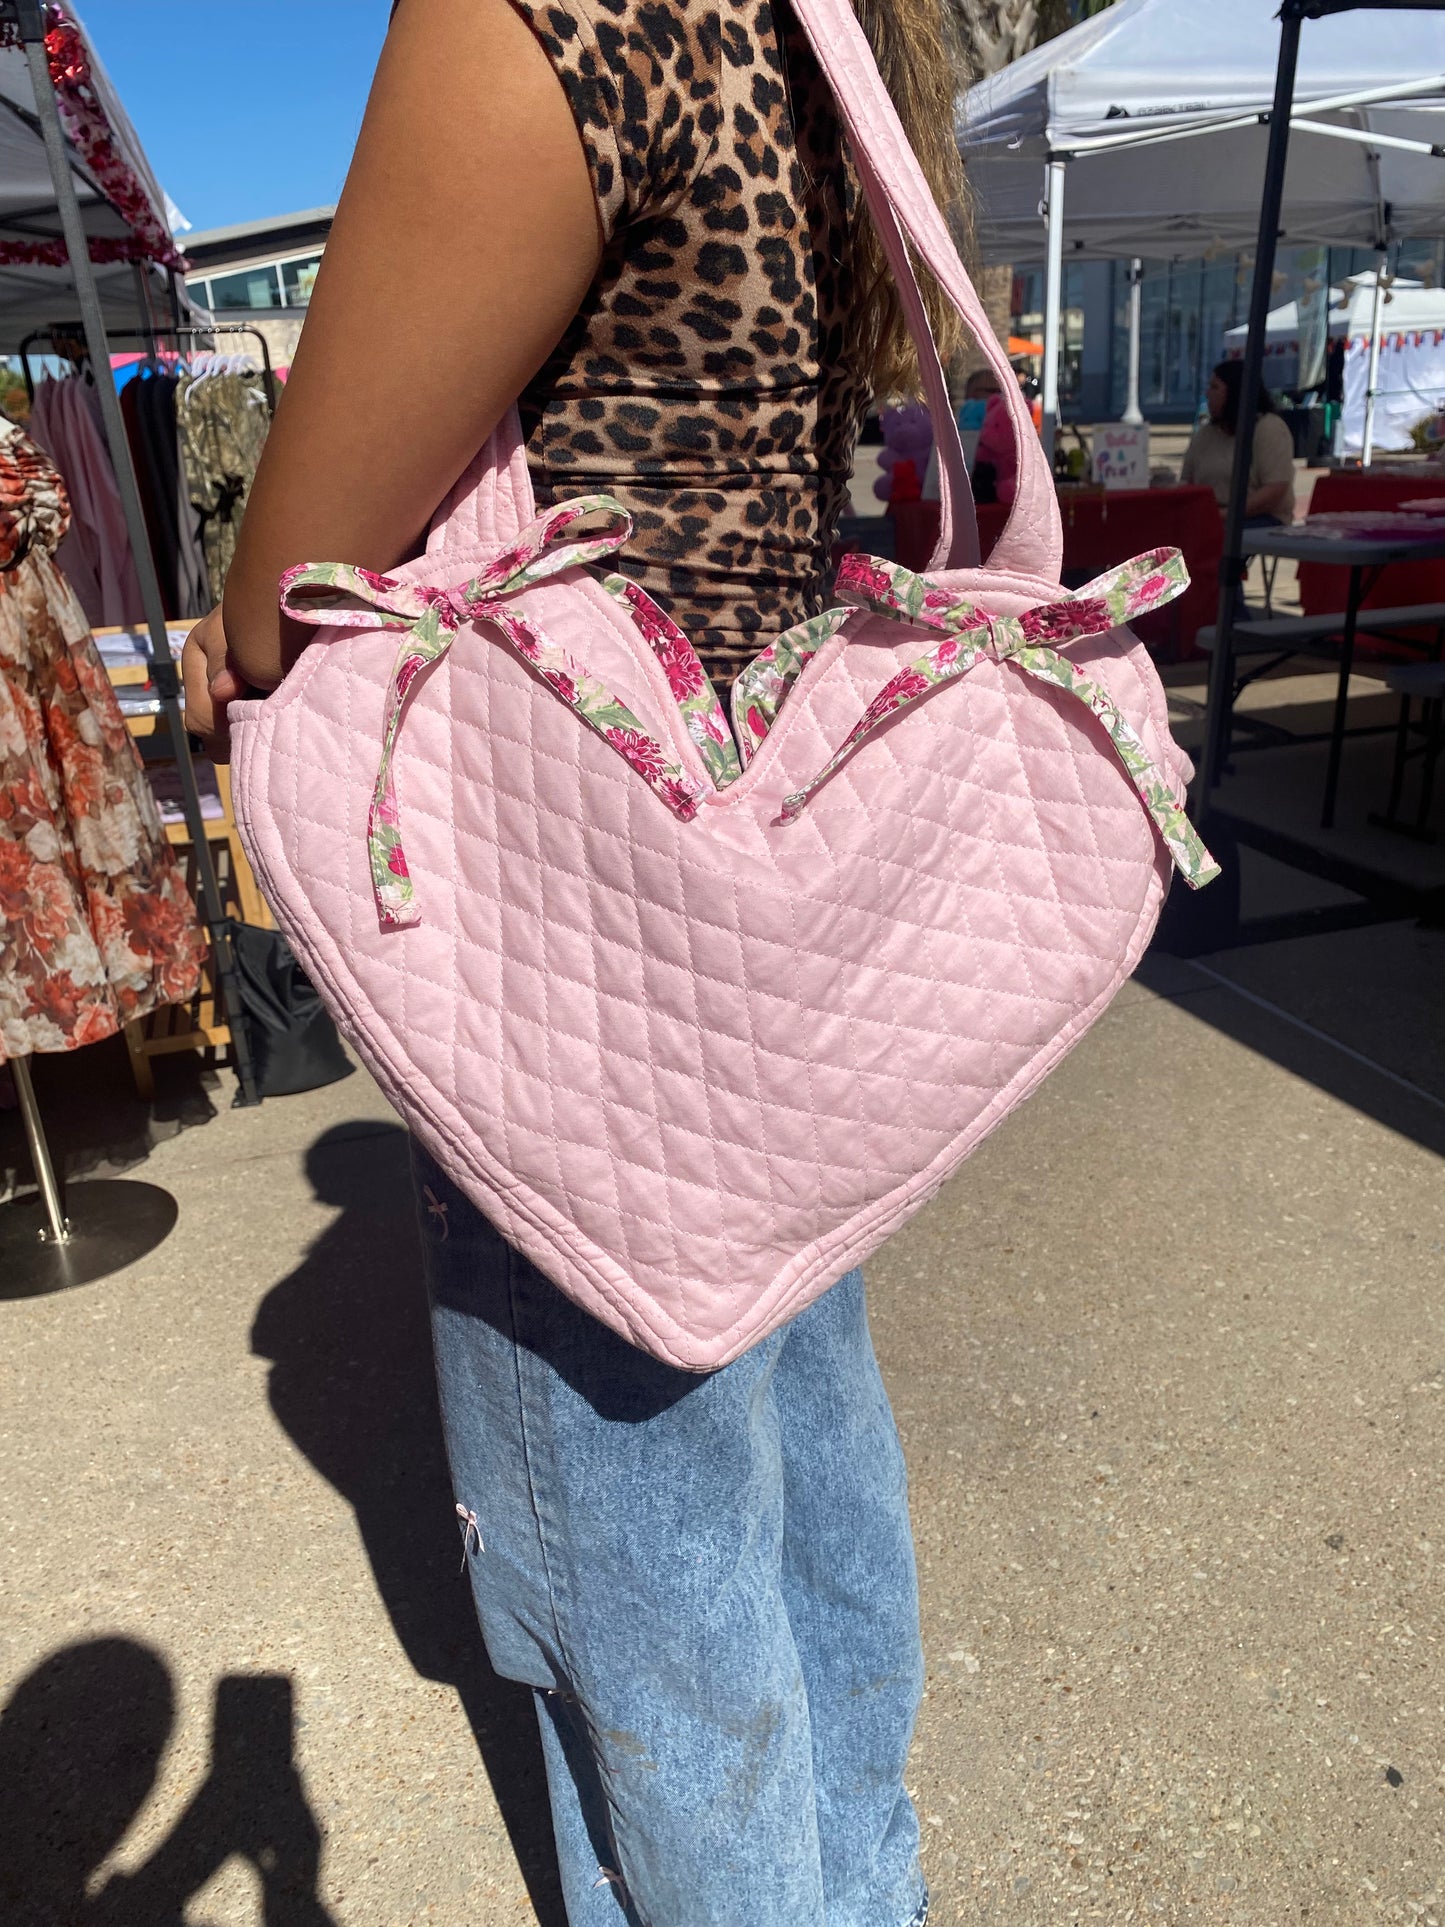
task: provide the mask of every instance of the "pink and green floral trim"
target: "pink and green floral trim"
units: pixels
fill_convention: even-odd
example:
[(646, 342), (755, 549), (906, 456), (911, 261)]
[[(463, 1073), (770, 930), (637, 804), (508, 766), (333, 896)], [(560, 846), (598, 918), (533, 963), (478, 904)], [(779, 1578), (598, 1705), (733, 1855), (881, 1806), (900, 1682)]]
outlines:
[(841, 629), (854, 612), (848, 607), (834, 607), (782, 633), (744, 668), (734, 682), (731, 703), (734, 731), (744, 765), (749, 761), (774, 724), (785, 697), (817, 651)]
[(689, 735), (718, 791), (725, 788), (742, 773), (738, 750), (713, 685), (692, 642), (639, 584), (615, 572), (602, 579), (602, 586), (626, 607), (633, 625), (649, 644), (663, 669)]
[[(408, 694), (422, 670), (446, 653), (463, 623), (488, 620), (549, 688), (608, 743), (680, 820), (690, 820), (708, 790), (678, 764), (629, 709), (507, 599), (541, 580), (615, 552), (629, 537), (632, 521), (620, 503), (601, 495), (570, 500), (535, 520), (475, 578), (456, 590), (411, 583), (343, 564), (306, 565), (287, 572), (280, 584), (282, 608), (296, 619), (312, 625), (401, 630), (404, 634), (387, 693), (382, 755), (369, 813), (368, 850), (378, 916), (383, 928), (407, 927), (421, 920), (402, 838), (394, 771), (395, 749)], [(601, 531), (577, 534), (578, 524), (601, 520)]]
[(1100, 721), (1177, 869), (1191, 888), (1200, 888), (1219, 874), (1219, 868), (1188, 821), (1182, 797), (1101, 685), (1086, 676), (1052, 646), (1103, 634), (1169, 602), (1188, 586), (1187, 572), (1178, 550), (1160, 549), (1133, 559), (1059, 601), (1034, 607), (1017, 616), (993, 616), (939, 584), (878, 557), (845, 555), (837, 574), (837, 590), (848, 601), (890, 618), (940, 631), (942, 640), (896, 673), (878, 693), (825, 767), (803, 788), (784, 800), (783, 817), (794, 820), (821, 787), (885, 721), (986, 659), (1006, 663), (1077, 698)]
[(892, 676), (821, 772), (783, 803), (784, 818), (795, 819), (819, 789), (886, 720), (985, 659), (1004, 662), (1079, 699), (1102, 724), (1178, 869), (1196, 889), (1219, 872), (1185, 816), (1183, 800), (1101, 685), (1086, 677), (1052, 646), (1102, 634), (1172, 600), (1188, 583), (1178, 551), (1161, 549), (1126, 563), (1072, 595), (1012, 617), (993, 616), (931, 580), (877, 557), (845, 555), (836, 582), (843, 604), (793, 627), (758, 654), (737, 679), (731, 696), (732, 728), (693, 644), (638, 584), (615, 572), (601, 579), (656, 655), (709, 781), (692, 776), (615, 696), (510, 600), (539, 581), (615, 553), (631, 534), (631, 517), (615, 498), (599, 494), (564, 502), (536, 519), (472, 580), (455, 589), (405, 581), (340, 563), (297, 567), (281, 578), (282, 608), (310, 625), (402, 631), (386, 699), (382, 752), (367, 823), (369, 860), (379, 919), (384, 929), (415, 925), (420, 914), (403, 844), (394, 764), (407, 697), (424, 669), (445, 654), (463, 624), (486, 620), (549, 689), (618, 753), (680, 821), (691, 821), (703, 801), (735, 781), (770, 731), (790, 690), (818, 651), (860, 608), (940, 632), (935, 646)]

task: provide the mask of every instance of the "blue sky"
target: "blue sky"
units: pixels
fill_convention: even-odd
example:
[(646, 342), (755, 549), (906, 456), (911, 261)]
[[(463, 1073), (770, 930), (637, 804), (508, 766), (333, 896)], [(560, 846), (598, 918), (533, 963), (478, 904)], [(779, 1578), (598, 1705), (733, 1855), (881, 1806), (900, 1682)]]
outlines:
[(77, 0), (77, 10), (166, 190), (196, 228), (208, 228), (333, 203), (341, 188), (390, 12), (390, 0), (234, 0), (223, 8), (198, 7), (171, 0), (139, 7), (135, 0)]

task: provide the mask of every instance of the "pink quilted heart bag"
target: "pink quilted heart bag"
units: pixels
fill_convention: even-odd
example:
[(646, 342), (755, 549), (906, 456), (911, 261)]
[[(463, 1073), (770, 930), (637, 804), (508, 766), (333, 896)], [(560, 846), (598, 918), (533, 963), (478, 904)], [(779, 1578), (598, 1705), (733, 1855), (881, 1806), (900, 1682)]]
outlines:
[[(318, 639), (271, 698), (232, 708), (235, 796), (246, 846), (277, 917), (343, 1029), (413, 1131), (506, 1236), (576, 1301), (641, 1348), (693, 1371), (722, 1366), (806, 1305), (913, 1213), (1094, 1022), (1141, 957), (1175, 864), (1195, 886), (1215, 872), (1182, 813), (1187, 763), (1170, 739), (1159, 678), (1124, 624), (1185, 585), (1177, 553), (1143, 557), (1071, 596), (1059, 589), (1060, 527), (1052, 480), (1023, 403), (844, 0), (795, 0), (795, 10), (834, 88), (917, 342), (940, 446), (943, 535), (927, 576), (855, 556), (839, 569), (837, 607), (772, 641), (737, 681), (729, 726), (689, 642), (637, 586), (598, 565), (628, 538), (627, 514), (606, 496), (566, 503), (537, 519), (513, 413), (439, 514), (424, 557), (386, 578), (335, 564), (293, 571), (282, 587), (290, 612), (318, 625)], [(944, 384), (902, 238), (905, 232), (993, 358), (1020, 445), (1018, 499), (988, 568), (980, 568), (967, 480)]]

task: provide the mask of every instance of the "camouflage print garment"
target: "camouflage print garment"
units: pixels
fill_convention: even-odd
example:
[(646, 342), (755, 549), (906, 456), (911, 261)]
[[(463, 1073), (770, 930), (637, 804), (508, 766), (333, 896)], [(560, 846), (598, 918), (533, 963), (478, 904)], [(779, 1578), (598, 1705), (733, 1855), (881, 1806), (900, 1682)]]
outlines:
[(191, 502), (200, 517), (207, 570), (213, 595), (219, 600), (234, 551), (244, 506), (269, 427), (269, 413), (260, 374), (227, 372), (193, 374), (182, 379), (176, 398), (179, 438)]

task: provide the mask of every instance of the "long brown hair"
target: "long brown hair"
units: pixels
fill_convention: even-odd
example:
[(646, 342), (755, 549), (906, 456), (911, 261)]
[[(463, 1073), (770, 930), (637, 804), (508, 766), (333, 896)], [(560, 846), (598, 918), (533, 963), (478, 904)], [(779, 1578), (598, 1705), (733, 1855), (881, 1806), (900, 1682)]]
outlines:
[[(882, 77), (937, 202), (960, 244), (967, 240), (967, 191), (954, 129), (954, 98), (966, 75), (962, 47), (947, 0), (851, 0), (873, 51)], [(878, 234), (866, 212), (860, 196), (852, 242), (856, 295), (854, 319), (858, 352), (878, 397), (919, 392), (917, 359)], [(918, 279), (944, 367), (964, 343), (966, 329), (930, 274), (922, 269)]]

